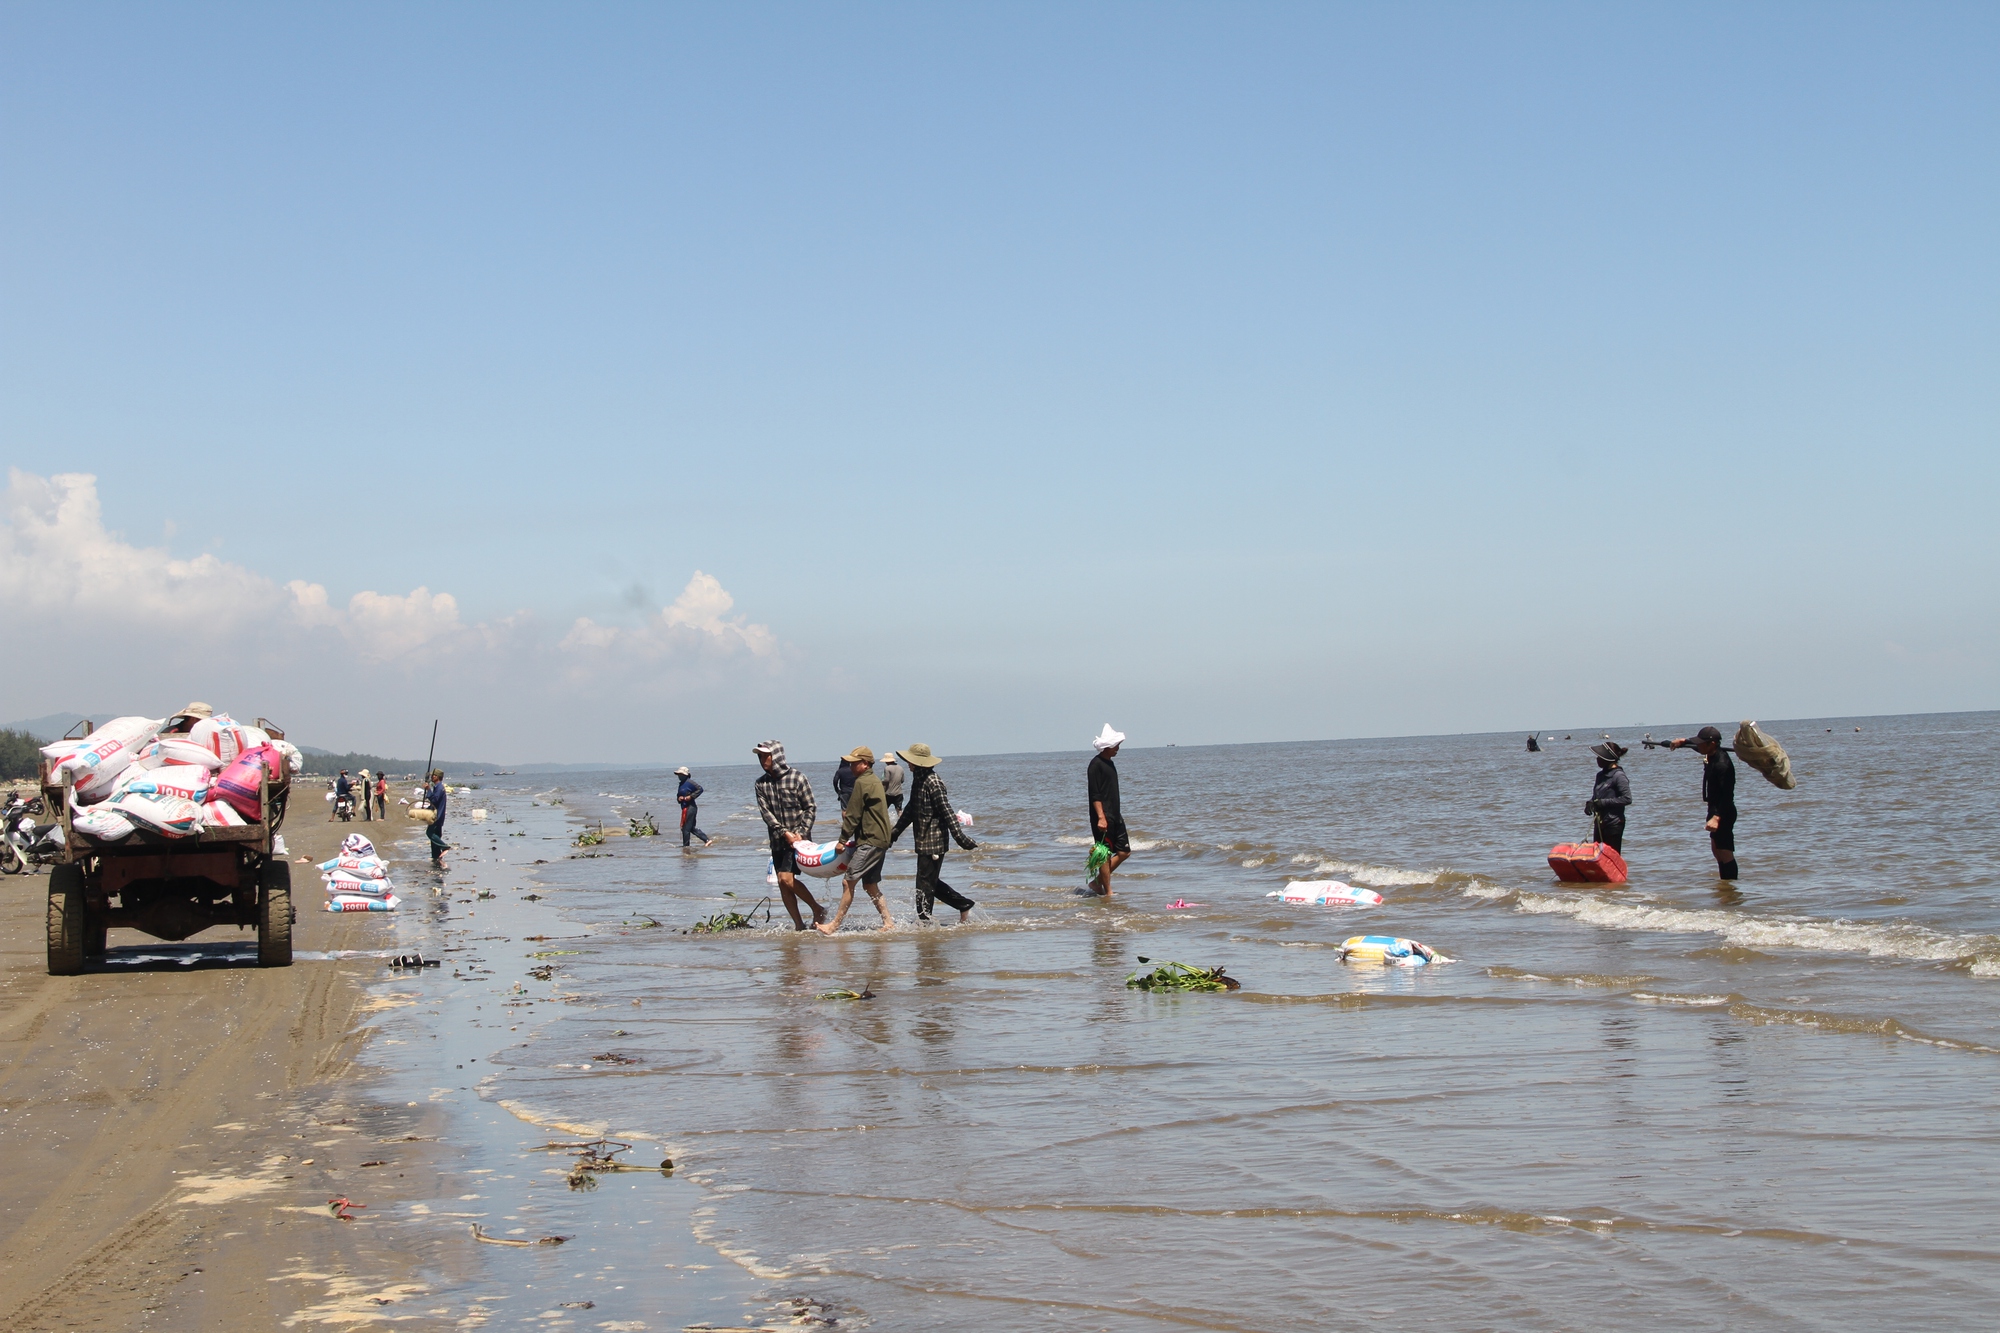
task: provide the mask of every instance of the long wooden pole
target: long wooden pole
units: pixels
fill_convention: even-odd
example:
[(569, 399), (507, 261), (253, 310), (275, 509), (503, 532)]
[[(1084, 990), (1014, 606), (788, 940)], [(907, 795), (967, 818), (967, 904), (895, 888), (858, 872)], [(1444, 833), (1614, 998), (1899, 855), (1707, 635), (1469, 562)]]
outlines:
[(430, 746), (430, 755), (427, 759), (423, 775), (423, 781), (428, 784), (434, 764), (435, 746), (438, 729), (438, 720), (434, 720), (433, 734)]

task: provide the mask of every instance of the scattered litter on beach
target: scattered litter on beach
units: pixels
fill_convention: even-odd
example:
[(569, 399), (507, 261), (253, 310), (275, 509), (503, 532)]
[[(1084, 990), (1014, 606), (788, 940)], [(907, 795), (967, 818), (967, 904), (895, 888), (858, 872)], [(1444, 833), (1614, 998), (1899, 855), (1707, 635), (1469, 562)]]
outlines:
[(353, 1202), (345, 1197), (329, 1199), (327, 1207), (332, 1216), (339, 1220), (346, 1221), (356, 1220), (351, 1216), (350, 1210), (365, 1209), (367, 1205)]
[(441, 966), (441, 960), (431, 959), (425, 959), (419, 952), (395, 957), (392, 961), (391, 966), (397, 969), (421, 969)]
[(565, 1244), (570, 1237), (552, 1235), (532, 1240), (519, 1240), (487, 1236), (479, 1223), (472, 1223), (470, 1229), (475, 1240), (488, 1244), (525, 1248), (536, 1246), (553, 1246)]
[[(1146, 990), (1185, 991), (1231, 991), (1240, 989), (1240, 982), (1225, 974), (1226, 964), (1208, 968), (1194, 967), (1174, 960), (1157, 965), (1150, 973), (1133, 973), (1125, 982), (1127, 987)], [(1138, 962), (1148, 964), (1153, 960), (1139, 955)]]
[(866, 1000), (877, 998), (871, 990), (865, 988), (859, 991), (844, 989), (832, 990), (820, 993), (816, 998), (824, 1000)]

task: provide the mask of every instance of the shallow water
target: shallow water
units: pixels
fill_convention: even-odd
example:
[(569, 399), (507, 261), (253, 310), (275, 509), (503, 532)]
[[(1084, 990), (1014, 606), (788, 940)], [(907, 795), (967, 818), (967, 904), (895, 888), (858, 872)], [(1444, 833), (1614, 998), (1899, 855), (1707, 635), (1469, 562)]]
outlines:
[[(1985, 1203), (2000, 1159), (1990, 1111), (2000, 1057), (2000, 714), (1766, 723), (1792, 752), (1801, 787), (1782, 793), (1739, 764), (1741, 881), (1718, 883), (1700, 826), (1698, 758), (1633, 748), (1629, 887), (1568, 889), (1546, 871), (1547, 846), (1582, 836), (1596, 732), (1528, 754), (1519, 735), (1128, 751), (1119, 760), (1136, 851), (1110, 904), (1074, 898), (1083, 862), (1083, 753), (948, 760), (943, 771), (983, 848), (951, 855), (945, 877), (981, 902), (970, 926), (914, 926), (910, 856), (897, 854), (885, 882), (899, 928), (882, 933), (864, 896), (834, 941), (774, 927), (710, 936), (677, 933), (703, 915), (762, 897), (766, 851), (744, 768), (701, 772), (712, 849), (684, 856), (676, 838), (623, 840), (533, 869), (552, 914), (589, 937), (560, 961), (559, 984), (577, 997), (498, 1054), (481, 1094), (526, 1116), (654, 1130), (707, 1196), (693, 1218), (700, 1241), (780, 1290), (807, 1290), (880, 1327), (1106, 1328), (1716, 1328), (1848, 1325), (1960, 1326), (2000, 1307), (2000, 1230)], [(564, 775), (560, 792), (570, 813), (672, 812), (671, 776)], [(1123, 987), (1139, 956), (1227, 964), (1241, 993), (1152, 996)], [(1416, 937), (1455, 960), (1420, 970), (1342, 964), (1337, 944), (1358, 932)], [(1290, 908), (1264, 896), (1294, 878), (1340, 878), (1384, 893), (1376, 909)], [(574, 1052), (609, 1046), (637, 1063), (580, 1070)], [(496, 857), (499, 837), (460, 826), (469, 853)], [(804, 765), (830, 815), (830, 763)], [(834, 989), (872, 990), (867, 1001), (819, 998)]]

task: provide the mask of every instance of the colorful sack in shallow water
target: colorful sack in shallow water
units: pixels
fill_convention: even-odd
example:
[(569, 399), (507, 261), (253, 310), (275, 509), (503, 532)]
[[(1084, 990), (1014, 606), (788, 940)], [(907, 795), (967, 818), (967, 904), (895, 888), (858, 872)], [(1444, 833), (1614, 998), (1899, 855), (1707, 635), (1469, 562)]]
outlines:
[(212, 771), (197, 765), (170, 765), (149, 769), (136, 766), (127, 769), (117, 784), (119, 791), (159, 797), (164, 796), (177, 797), (200, 804), (207, 801)]
[(791, 845), (799, 873), (819, 878), (830, 878), (844, 873), (850, 863), (853, 849), (842, 845), (837, 841), (815, 844), (803, 840)]
[(101, 806), (75, 815), (72, 820), (72, 826), (78, 832), (103, 841), (117, 841), (128, 836), (134, 831), (135, 825), (129, 817), (115, 810)]
[(1100, 841), (1095, 841), (1092, 846), (1087, 858), (1086, 878), (1095, 878), (1104, 864), (1112, 858), (1113, 853), (1108, 845)]
[(199, 832), (203, 826), (201, 807), (187, 799), (175, 797), (157, 797), (129, 792), (120, 795), (107, 803), (110, 808), (125, 816), (141, 827), (172, 837), (186, 836)]
[(1371, 890), (1353, 887), (1336, 881), (1290, 882), (1283, 890), (1267, 893), (1266, 897), (1280, 897), (1286, 904), (1320, 906), (1379, 906), (1383, 900), (1380, 894)]
[(262, 812), (259, 799), (261, 777), (269, 772), (271, 785), (275, 787), (282, 782), (283, 756), (267, 743), (245, 752), (228, 765), (212, 783), (214, 798), (228, 802), (249, 820), (261, 820)]
[(1374, 962), (1395, 966), (1416, 967), (1436, 962), (1451, 961), (1415, 940), (1376, 935), (1349, 937), (1340, 947), (1341, 961)]
[(1796, 785), (1788, 756), (1778, 742), (1760, 729), (1754, 721), (1746, 720), (1740, 723), (1733, 745), (1737, 757), (1755, 769), (1774, 785), (1784, 790), (1794, 790)]
[(400, 901), (394, 894), (381, 898), (344, 895), (330, 898), (326, 910), (335, 912), (370, 911), (394, 911), (399, 907)]

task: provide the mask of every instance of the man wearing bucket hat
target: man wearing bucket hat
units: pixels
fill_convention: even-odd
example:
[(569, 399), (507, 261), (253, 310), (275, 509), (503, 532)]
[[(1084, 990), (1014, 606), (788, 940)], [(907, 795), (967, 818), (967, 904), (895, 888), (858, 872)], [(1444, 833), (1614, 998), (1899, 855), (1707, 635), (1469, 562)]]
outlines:
[(1626, 811), (1631, 802), (1629, 776), (1618, 764), (1629, 749), (1609, 740), (1591, 747), (1599, 765), (1592, 797), (1585, 805), (1585, 813), (1592, 815), (1594, 840), (1622, 853), (1622, 838), (1626, 821)]
[(1737, 813), (1734, 798), (1735, 776), (1733, 762), (1723, 745), (1721, 732), (1712, 725), (1702, 727), (1693, 739), (1676, 738), (1669, 742), (1669, 750), (1690, 747), (1703, 756), (1702, 793), (1708, 811), (1705, 827), (1709, 831), (1712, 852), (1717, 862), (1719, 879), (1734, 880), (1738, 875), (1733, 834)]
[(914, 775), (908, 804), (890, 835), (891, 845), (914, 823), (917, 859), (916, 908), (919, 921), (930, 921), (935, 901), (958, 910), (963, 923), (976, 903), (941, 880), (941, 866), (948, 849), (947, 836), (969, 851), (979, 846), (964, 831), (937, 767), (940, 761), (927, 744), (916, 743), (899, 753)]
[(1131, 854), (1131, 844), (1122, 816), (1118, 776), (1114, 761), (1125, 736), (1107, 724), (1092, 743), (1096, 753), (1087, 770), (1089, 826), (1094, 846), (1100, 844), (1110, 851), (1083, 892), (1112, 897), (1111, 875)]
[(817, 925), (817, 929), (828, 935), (837, 933), (852, 903), (857, 879), (866, 891), (882, 917), (883, 930), (894, 928), (891, 916), (880, 889), (882, 869), (891, 838), (886, 799), (880, 779), (872, 771), (875, 757), (871, 748), (861, 745), (842, 758), (853, 774), (853, 784), (841, 826), (840, 842), (854, 848), (844, 880), (841, 900), (830, 922)]
[(815, 924), (824, 919), (824, 909), (808, 889), (796, 878), (797, 863), (792, 844), (810, 836), (816, 819), (816, 801), (807, 776), (788, 765), (783, 744), (775, 739), (754, 745), (753, 751), (765, 772), (752, 784), (756, 802), (769, 834), (772, 863), (783, 903), (799, 932), (807, 928), (797, 905), (801, 899), (810, 907)]
[(691, 838), (700, 838), (705, 848), (713, 841), (697, 825), (697, 805), (699, 797), (704, 793), (704, 788), (693, 780), (690, 769), (684, 766), (673, 771), (680, 780), (676, 798), (681, 810), (681, 833), (684, 851), (691, 850)]

